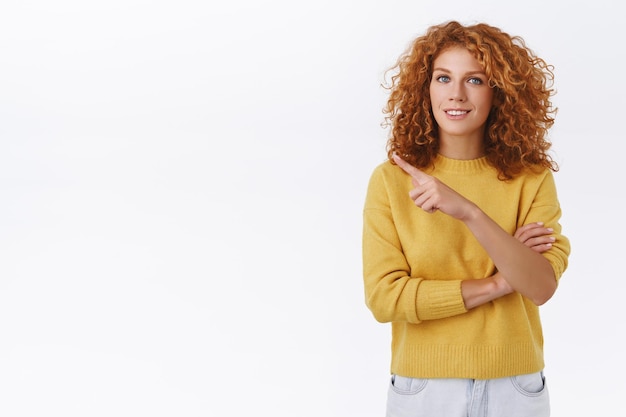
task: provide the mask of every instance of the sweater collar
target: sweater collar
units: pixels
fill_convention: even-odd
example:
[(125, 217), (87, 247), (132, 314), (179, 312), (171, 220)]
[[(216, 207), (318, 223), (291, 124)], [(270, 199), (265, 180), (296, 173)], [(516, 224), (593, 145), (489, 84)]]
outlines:
[(440, 154), (438, 154), (434, 162), (434, 164), (437, 170), (459, 173), (470, 173), (483, 171), (490, 167), (486, 156), (474, 159), (468, 160), (451, 159)]

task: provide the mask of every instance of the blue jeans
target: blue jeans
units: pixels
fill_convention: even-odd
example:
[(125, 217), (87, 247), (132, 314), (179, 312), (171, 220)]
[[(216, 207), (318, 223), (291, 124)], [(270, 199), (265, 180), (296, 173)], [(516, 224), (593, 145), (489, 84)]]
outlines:
[(392, 375), (388, 392), (387, 407), (387, 417), (526, 417), (549, 417), (550, 413), (549, 395), (543, 372), (532, 374), (486, 380), (462, 379), (431, 379), (409, 378), (396, 375)]

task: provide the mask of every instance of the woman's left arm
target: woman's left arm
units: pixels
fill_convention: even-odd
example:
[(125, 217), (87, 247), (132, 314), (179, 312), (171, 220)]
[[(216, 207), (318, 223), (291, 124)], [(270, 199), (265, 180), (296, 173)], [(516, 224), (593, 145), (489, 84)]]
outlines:
[[(551, 298), (557, 287), (557, 275), (553, 264), (547, 259), (545, 255), (523, 243), (523, 237), (510, 235), (475, 204), (459, 194), (438, 179), (426, 174), (395, 155), (394, 161), (412, 177), (415, 188), (408, 194), (417, 206), (430, 213), (440, 211), (464, 222), (490, 256), (500, 274), (513, 289), (529, 299), (537, 305), (542, 305)], [(565, 268), (564, 264), (559, 273)]]
[(550, 299), (556, 290), (557, 286), (557, 281), (553, 267), (545, 257), (531, 248), (525, 245), (515, 237), (510, 235), (480, 209), (472, 204), (475, 208), (468, 210), (469, 214), (460, 220), (464, 222), (487, 252), (493, 261), (501, 275), (514, 290), (529, 299), (537, 305), (542, 305)]

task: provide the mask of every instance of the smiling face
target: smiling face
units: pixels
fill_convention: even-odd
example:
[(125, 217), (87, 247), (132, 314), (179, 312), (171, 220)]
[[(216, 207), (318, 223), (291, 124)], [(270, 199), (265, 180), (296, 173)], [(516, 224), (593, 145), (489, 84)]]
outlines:
[(453, 47), (442, 52), (433, 62), (433, 72), (430, 87), (430, 95), (434, 117), (439, 127), (440, 152), (445, 156), (460, 159), (472, 159), (482, 155), (482, 145), (486, 124), (493, 102), (493, 90), (488, 85), (488, 81), (483, 68), (470, 52), (461, 47)]

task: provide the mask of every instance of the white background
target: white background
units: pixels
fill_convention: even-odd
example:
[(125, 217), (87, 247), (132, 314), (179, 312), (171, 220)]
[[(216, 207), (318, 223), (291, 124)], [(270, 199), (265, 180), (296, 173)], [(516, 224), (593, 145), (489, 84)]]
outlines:
[(562, 224), (573, 245), (570, 265), (554, 298), (542, 308), (545, 329), (547, 372), (554, 416), (626, 414), (623, 350), (624, 258), (622, 116), (626, 87), (623, 72), (623, 17), (616, 1), (569, 2), (435, 1), (234, 1), (230, 2), (119, 0), (99, 1), (3, 0), (0, 11), (0, 416), (383, 416), (389, 367), (389, 325), (376, 323), (363, 302), (360, 253), (361, 210), (370, 171), (385, 158), (386, 131), (380, 127), (386, 93), (380, 86), (384, 73), (413, 38), (432, 24), (455, 18), (466, 23), (485, 21), (524, 38), (532, 49), (555, 66), (558, 114), (551, 136), (561, 170), (556, 177), (564, 213)]

